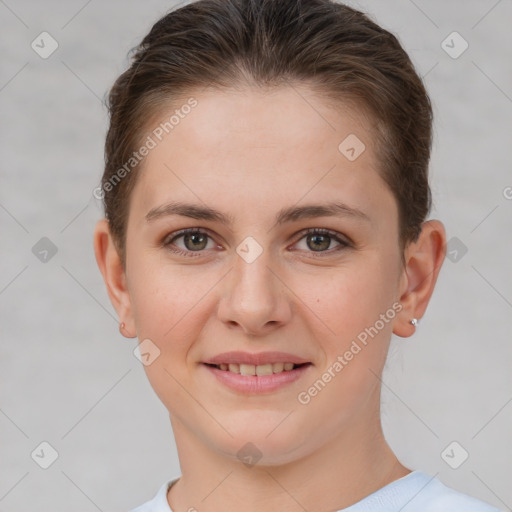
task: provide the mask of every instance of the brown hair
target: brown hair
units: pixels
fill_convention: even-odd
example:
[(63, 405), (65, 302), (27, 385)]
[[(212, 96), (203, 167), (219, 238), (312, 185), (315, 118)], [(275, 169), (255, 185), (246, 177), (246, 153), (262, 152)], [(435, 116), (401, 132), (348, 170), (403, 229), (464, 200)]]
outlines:
[(431, 194), (428, 182), (428, 166), (432, 141), (432, 108), (423, 84), (408, 56), (394, 35), (379, 26), (362, 13), (345, 5), (327, 0), (200, 0), (170, 12), (156, 23), (133, 53), (131, 66), (115, 81), (108, 98), (110, 121), (105, 147), (105, 168), (101, 185), (105, 213), (115, 243), (124, 266), (126, 234), (130, 197), (137, 175), (125, 166), (147, 135), (148, 125), (169, 109), (169, 103), (200, 87), (231, 87), (241, 83), (270, 87), (290, 83), (307, 83), (335, 100), (354, 102), (371, 115), (374, 125), (380, 174), (395, 196), (398, 205), (401, 252), (408, 242), (417, 238), (431, 205)]

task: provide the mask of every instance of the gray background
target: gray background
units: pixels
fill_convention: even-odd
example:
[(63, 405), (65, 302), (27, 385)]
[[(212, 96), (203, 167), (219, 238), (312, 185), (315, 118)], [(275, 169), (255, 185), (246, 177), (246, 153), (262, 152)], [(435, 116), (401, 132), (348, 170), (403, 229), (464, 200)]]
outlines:
[[(180, 474), (167, 412), (153, 392), (133, 351), (137, 342), (122, 337), (93, 255), (92, 236), (94, 224), (102, 215), (100, 202), (91, 196), (102, 174), (103, 148), (107, 119), (101, 100), (117, 75), (127, 66), (126, 54), (174, 3), (162, 1), (0, 1), (0, 42), (1, 176), (0, 199), (1, 252), (0, 271), (0, 511), (42, 511), (127, 510), (152, 497), (165, 480)], [(431, 216), (443, 220), (449, 237), (459, 239), (455, 262), (447, 259), (426, 315), (413, 338), (394, 340), (383, 380), (383, 427), (390, 444), (405, 465), (437, 476), (447, 484), (510, 511), (512, 504), (512, 436), (511, 317), (512, 297), (511, 190), (512, 94), (512, 1), (377, 0), (350, 3), (372, 14), (378, 22), (398, 35), (426, 82), (434, 104), (436, 119), (436, 137), (431, 168), (435, 205)], [(60, 46), (48, 59), (42, 59), (30, 46), (41, 31), (48, 31)], [(48, 442), (58, 451), (58, 459), (45, 471), (30, 456), (43, 440)], [(469, 458), (457, 469), (452, 469), (440, 455), (453, 440), (469, 452)], [(470, 44), (467, 50), (455, 60), (446, 53), (440, 43), (455, 30)], [(31, 248), (45, 236), (59, 249), (46, 263), (36, 258)]]

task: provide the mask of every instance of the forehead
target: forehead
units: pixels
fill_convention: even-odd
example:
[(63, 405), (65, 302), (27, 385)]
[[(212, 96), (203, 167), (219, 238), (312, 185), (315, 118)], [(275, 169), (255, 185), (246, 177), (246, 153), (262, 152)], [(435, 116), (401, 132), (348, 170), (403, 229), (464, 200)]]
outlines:
[[(362, 111), (353, 105), (337, 103), (320, 96), (303, 83), (288, 86), (271, 87), (265, 88), (253, 87), (198, 90), (194, 97), (198, 104), (180, 122), (172, 131), (173, 135), (182, 135), (181, 142), (193, 142), (199, 152), (204, 148), (215, 147), (233, 152), (238, 148), (244, 150), (266, 146), (285, 151), (291, 147), (326, 146), (330, 145), (346, 132), (357, 133), (370, 144), (368, 129), (370, 123)], [(173, 103), (173, 109), (178, 109), (186, 103), (184, 99)], [(161, 118), (168, 117), (164, 111)]]
[[(268, 89), (211, 89), (199, 91), (173, 103), (150, 127), (149, 132), (156, 143), (144, 160), (135, 190), (134, 202), (145, 211), (172, 197), (182, 200), (198, 200), (226, 207), (226, 201), (244, 199), (247, 205), (254, 203), (276, 210), (277, 203), (293, 204), (301, 200), (355, 198), (360, 204), (370, 206), (379, 201), (375, 194), (381, 193), (389, 202), (389, 191), (380, 176), (374, 150), (374, 141), (369, 128), (370, 122), (363, 112), (341, 103), (335, 107), (307, 87), (295, 85)], [(192, 96), (196, 102), (194, 108), (182, 108)], [(169, 121), (174, 114), (174, 121), (171, 128)]]

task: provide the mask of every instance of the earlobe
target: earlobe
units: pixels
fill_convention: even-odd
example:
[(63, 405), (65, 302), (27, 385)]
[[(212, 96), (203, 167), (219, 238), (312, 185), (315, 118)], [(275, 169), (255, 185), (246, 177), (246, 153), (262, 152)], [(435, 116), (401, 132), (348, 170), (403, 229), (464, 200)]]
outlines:
[(104, 280), (110, 300), (124, 326), (122, 334), (126, 337), (135, 337), (135, 330), (130, 298), (126, 282), (126, 275), (120, 258), (110, 232), (108, 220), (104, 218), (98, 221), (95, 227), (94, 234), (94, 248), (96, 260)]
[(445, 255), (446, 236), (443, 224), (435, 219), (423, 223), (421, 232), (417, 240), (408, 245), (405, 252), (405, 263), (400, 282), (400, 302), (403, 307), (394, 325), (393, 333), (401, 337), (410, 337), (415, 331), (416, 326), (411, 323), (412, 319), (419, 319), (424, 315), (433, 292)]

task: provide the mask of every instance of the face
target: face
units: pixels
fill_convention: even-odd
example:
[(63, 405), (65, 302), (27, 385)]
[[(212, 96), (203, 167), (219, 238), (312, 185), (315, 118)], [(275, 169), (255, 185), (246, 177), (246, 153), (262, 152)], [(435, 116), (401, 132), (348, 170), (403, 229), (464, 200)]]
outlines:
[[(126, 282), (129, 299), (129, 318), (140, 341), (148, 339), (156, 359), (145, 367), (150, 383), (169, 411), (173, 426), (193, 437), (199, 444), (232, 459), (248, 441), (259, 447), (267, 464), (285, 463), (312, 453), (344, 432), (357, 440), (371, 435), (378, 415), (379, 381), (399, 307), (401, 274), (397, 203), (379, 174), (368, 119), (341, 104), (334, 109), (309, 89), (299, 86), (262, 90), (203, 91), (195, 96), (198, 103), (149, 153), (131, 197), (126, 246)], [(231, 373), (252, 361), (259, 376)], [(234, 364), (226, 370), (205, 364), (215, 358), (216, 364)], [(279, 373), (283, 364), (307, 364)], [(253, 372), (249, 364), (242, 371)]]

